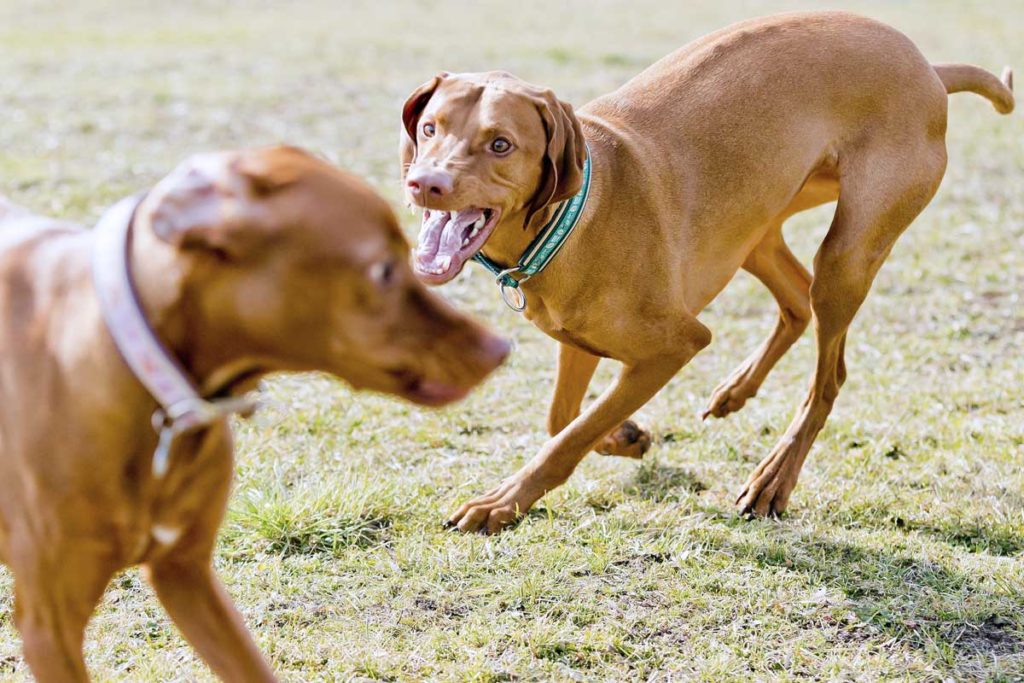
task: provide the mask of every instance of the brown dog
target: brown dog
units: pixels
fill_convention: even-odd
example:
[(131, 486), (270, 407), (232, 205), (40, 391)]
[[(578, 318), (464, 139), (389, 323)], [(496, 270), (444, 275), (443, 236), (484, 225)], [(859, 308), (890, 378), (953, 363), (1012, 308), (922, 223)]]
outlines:
[[(90, 260), (98, 239), (91, 230), (39, 217), (0, 201), (0, 303), (5, 324), (0, 339), (0, 371), (3, 409), (0, 419), (0, 555), (15, 577), (15, 618), (33, 674), (43, 682), (88, 680), (81, 653), (84, 627), (113, 572), (140, 563), (174, 621), (218, 675), (232, 681), (274, 680), (211, 567), (211, 555), (233, 474), (230, 431), (223, 413), (176, 438), (163, 473), (154, 461), (159, 442), (151, 422), (158, 403), (127, 366), (104, 319)], [(151, 190), (125, 222), (131, 238), (127, 252), (139, 306), (160, 341), (179, 362), (202, 397), (228, 397), (244, 393), (262, 374), (284, 370), (324, 370), (358, 387), (392, 393), (420, 403), (437, 405), (459, 398), (500, 363), (509, 346), (428, 293), (408, 266), (408, 247), (387, 204), (364, 183), (292, 147), (256, 151), (205, 155), (189, 161)]]
[[(967, 90), (986, 96), (1002, 114), (1014, 108), (1009, 70), (1001, 80), (972, 65), (931, 65), (906, 36), (883, 24), (850, 13), (795, 13), (744, 22), (703, 37), (661, 60), (617, 90), (590, 103), (576, 113), (551, 93), (504, 73), (440, 74), (412, 93), (403, 110), (402, 174), (410, 201), (426, 209), (415, 264), (420, 277), (435, 285), (454, 278), (465, 262), (480, 251), (499, 268), (512, 268), (562, 202), (580, 192), (588, 144), (593, 178), (580, 222), (546, 270), (519, 284), (527, 300), (526, 317), (561, 343), (556, 386), (547, 422), (552, 439), (522, 469), (491, 492), (462, 506), (450, 520), (462, 530), (496, 530), (525, 512), (541, 495), (564, 482), (589, 449), (639, 458), (650, 443), (649, 436), (628, 419), (711, 339), (711, 333), (696, 317), (742, 267), (758, 277), (778, 300), (780, 316), (771, 336), (714, 391), (706, 415), (725, 416), (753, 396), (775, 363), (814, 319), (818, 358), (810, 389), (788, 431), (752, 474), (737, 499), (743, 511), (764, 515), (784, 511), (805, 458), (846, 377), (843, 355), (846, 331), (895, 240), (929, 202), (945, 173), (947, 94)], [(793, 213), (839, 199), (834, 220), (814, 260), (814, 277), (790, 254), (780, 228)], [(600, 356), (616, 359), (624, 366), (617, 380), (581, 416), (579, 408)]]

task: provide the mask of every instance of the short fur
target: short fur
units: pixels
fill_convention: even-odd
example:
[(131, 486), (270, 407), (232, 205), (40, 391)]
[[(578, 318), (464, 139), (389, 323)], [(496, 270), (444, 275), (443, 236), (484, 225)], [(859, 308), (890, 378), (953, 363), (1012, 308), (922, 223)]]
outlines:
[[(0, 558), (14, 574), (15, 619), (33, 675), (44, 683), (88, 680), (81, 652), (84, 628), (113, 573), (140, 563), (172, 619), (218, 675), (231, 682), (274, 680), (211, 566), (213, 547), (229, 493), (233, 461), (228, 422), (181, 438), (172, 452), (170, 469), (161, 480), (151, 474), (157, 438), (150, 420), (157, 405), (123, 362), (104, 323), (92, 283), (90, 230), (34, 215), (0, 200), (0, 455)], [(240, 394), (268, 371), (321, 369), (346, 379), (355, 386), (398, 394), (423, 403), (438, 404), (461, 396), (499, 363), (509, 347), (426, 291), (407, 266), (408, 248), (389, 206), (361, 181), (295, 149), (276, 149), (208, 155), (191, 160), (153, 188), (136, 213), (130, 262), (143, 307), (160, 340), (179, 358), (205, 396)]]
[[(737, 501), (743, 512), (777, 514), (786, 507), (805, 458), (845, 379), (844, 348), (847, 329), (895, 241), (935, 194), (946, 168), (947, 93), (968, 90), (989, 98), (1001, 113), (1013, 109), (1010, 72), (1001, 79), (968, 64), (932, 66), (906, 36), (877, 21), (842, 12), (788, 14), (742, 22), (703, 37), (662, 59), (617, 90), (580, 108), (578, 151), (585, 137), (593, 156), (593, 181), (588, 204), (574, 234), (547, 270), (522, 285), (529, 303), (525, 314), (537, 327), (561, 342), (556, 387), (547, 422), (552, 439), (521, 470), (492, 491), (463, 505), (450, 519), (462, 530), (497, 530), (523, 514), (542, 494), (563, 483), (589, 449), (640, 458), (651, 437), (628, 419), (711, 339), (711, 333), (696, 317), (742, 267), (760, 279), (778, 300), (780, 318), (768, 339), (714, 390), (706, 415), (724, 417), (753, 397), (771, 369), (813, 319), (818, 358), (809, 390), (787, 432), (750, 476)], [(447, 173), (450, 193), (412, 198), (430, 210), (459, 211), (468, 206), (500, 208), (501, 218), (482, 249), (497, 264), (514, 265), (541, 222), (531, 219), (537, 190), (552, 177), (547, 162), (554, 139), (535, 109), (537, 88), (504, 73), (442, 75), (421, 92), (405, 117), (402, 156), (406, 172)], [(839, 199), (833, 222), (815, 257), (813, 277), (787, 248), (781, 225), (792, 214)], [(620, 378), (580, 415), (581, 403), (600, 356), (622, 362)], [(516, 152), (496, 158), (481, 142), (486, 131), (496, 129), (515, 144)], [(559, 176), (570, 179), (552, 201), (579, 189), (579, 173)], [(436, 123), (437, 134), (425, 139), (421, 120)], [(438, 283), (438, 273), (420, 275)]]

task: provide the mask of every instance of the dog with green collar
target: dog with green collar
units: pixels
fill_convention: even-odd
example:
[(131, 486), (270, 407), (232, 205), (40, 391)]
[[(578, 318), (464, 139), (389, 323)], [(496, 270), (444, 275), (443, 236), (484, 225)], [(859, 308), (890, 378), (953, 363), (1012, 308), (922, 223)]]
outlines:
[[(845, 380), (846, 332), (895, 240), (927, 205), (941, 182), (946, 165), (947, 94), (968, 90), (988, 98), (1001, 114), (1014, 108), (1009, 70), (1000, 78), (971, 64), (932, 65), (905, 35), (880, 22), (845, 12), (810, 12), (755, 19), (722, 29), (680, 48), (617, 89), (576, 110), (549, 91), (502, 72), (439, 74), (416, 89), (403, 106), (402, 158), (405, 196), (425, 213), (414, 262), (417, 274), (430, 285), (451, 281), (471, 258), (482, 262), (496, 275), (507, 302), (560, 344), (557, 380), (548, 418), (549, 441), (522, 468), (492, 490), (464, 504), (449, 520), (462, 531), (495, 531), (517, 520), (544, 494), (564, 482), (589, 450), (640, 458), (651, 440), (630, 418), (712, 339), (698, 316), (742, 267), (763, 282), (779, 303), (779, 318), (769, 338), (713, 391), (704, 416), (725, 417), (753, 397), (771, 369), (813, 320), (818, 357), (809, 388), (789, 428), (741, 487), (736, 503), (744, 514), (775, 515), (785, 511), (805, 459)], [(813, 277), (787, 248), (781, 226), (792, 214), (838, 200), (834, 220), (816, 255)], [(551, 220), (582, 192), (585, 200), (568, 235), (534, 273), (529, 256), (551, 236)], [(622, 363), (617, 380), (581, 413), (588, 385), (601, 356)]]

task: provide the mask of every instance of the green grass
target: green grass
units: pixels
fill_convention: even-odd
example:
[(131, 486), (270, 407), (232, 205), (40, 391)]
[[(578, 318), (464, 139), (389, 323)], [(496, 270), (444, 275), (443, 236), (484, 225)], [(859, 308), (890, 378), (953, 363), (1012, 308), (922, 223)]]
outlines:
[[(962, 94), (951, 101), (949, 171), (937, 198), (896, 246), (849, 335), (849, 378), (782, 521), (742, 521), (730, 505), (743, 480), (788, 424), (814, 363), (811, 339), (803, 338), (740, 414), (704, 424), (696, 416), (711, 390), (770, 330), (775, 306), (763, 288), (743, 273), (702, 317), (716, 340), (640, 413), (657, 442), (643, 463), (593, 456), (514, 531), (492, 538), (445, 533), (440, 522), (456, 505), (512, 472), (542, 444), (545, 409), (553, 378), (554, 344), (503, 307), (487, 275), (474, 269), (443, 291), (517, 341), (512, 361), (467, 401), (444, 411), (425, 411), (377, 396), (357, 396), (322, 376), (281, 378), (268, 384), (269, 406), (238, 430), (238, 480), (216, 562), (261, 646), (285, 680), (848, 680), (1024, 680), (1024, 126), (1020, 113), (1001, 118), (979, 99)], [(504, 68), (546, 84), (577, 105), (620, 84), (643, 66), (700, 34), (748, 16), (817, 5), (813, 2), (550, 2), (228, 2), (122, 3), (111, 0), (0, 4), (0, 186), (5, 194), (40, 211), (91, 221), (115, 198), (153, 182), (190, 152), (284, 141), (305, 145), (367, 177), (396, 203), (398, 110), (407, 92), (437, 71)], [(98, 680), (210, 680), (133, 569), (114, 580), (88, 632), (87, 659)], [(1024, 8), (1017, 0), (835, 3), (885, 19), (908, 33), (933, 61), (971, 61), (995, 70), (1010, 62), (1024, 75)], [(11, 618), (10, 575), (0, 569), (0, 679), (29, 680)], [(808, 264), (829, 220), (824, 208), (797, 218), (787, 230), (795, 250)], [(595, 394), (615, 369), (600, 367)]]

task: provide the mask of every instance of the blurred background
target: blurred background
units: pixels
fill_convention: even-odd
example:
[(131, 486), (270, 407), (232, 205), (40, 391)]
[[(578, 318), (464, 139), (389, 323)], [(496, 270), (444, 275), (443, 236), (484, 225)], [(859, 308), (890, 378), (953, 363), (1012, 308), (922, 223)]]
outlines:
[[(310, 147), (363, 175), (397, 199), (394, 154), (398, 129), (396, 111), (410, 90), (442, 69), (461, 71), (505, 68), (528, 80), (545, 84), (576, 105), (619, 85), (654, 60), (698, 36), (737, 20), (780, 11), (845, 7), (885, 20), (906, 32), (932, 61), (969, 61), (997, 70), (1020, 55), (1022, 5), (1012, 0), (985, 2), (923, 1), (861, 2), (773, 1), (687, 2), (586, 0), (577, 2), (439, 0), (435, 2), (388, 0), (273, 2), (180, 0), (176, 2), (93, 0), (62, 2), (0, 2), (0, 95), (4, 112), (0, 132), (0, 168), (7, 192), (22, 201), (46, 195), (45, 210), (91, 219), (108, 200), (155, 180), (183, 157), (195, 151), (287, 141)], [(1010, 126), (994, 117), (989, 123), (1003, 131)]]
[[(743, 273), (702, 316), (716, 340), (640, 413), (658, 441), (643, 464), (594, 457), (521, 528), (493, 540), (441, 535), (439, 521), (458, 503), (501, 480), (541, 445), (555, 344), (502, 306), (489, 276), (473, 267), (442, 291), (517, 342), (512, 361), (466, 404), (429, 413), (380, 397), (357, 396), (326, 378), (288, 378), (270, 382), (271, 405), (256, 420), (239, 425), (239, 481), (217, 563), (261, 645), (287, 680), (411, 679), (486, 680), (659, 680), (667, 677), (1023, 680), (1024, 544), (1024, 117), (1000, 117), (986, 101), (966, 93), (951, 98), (948, 140), (951, 163), (939, 195), (897, 244), (850, 333), (848, 382), (802, 476), (786, 521), (743, 524), (730, 506), (746, 475), (787, 426), (814, 365), (809, 334), (781, 361), (756, 400), (724, 422), (703, 424), (695, 417), (716, 384), (764, 338), (775, 318), (774, 303), (760, 285)], [(1008, 63), (1024, 78), (1024, 4), (1017, 0), (786, 1), (542, 0), (56, 1), (0, 1), (0, 192), (38, 211), (90, 223), (115, 199), (147, 187), (192, 152), (284, 142), (305, 146), (366, 178), (394, 204), (411, 237), (417, 220), (400, 206), (397, 151), (401, 105), (409, 91), (439, 71), (503, 69), (551, 88), (577, 107), (617, 86), (674, 48), (733, 21), (783, 11), (842, 7), (884, 20), (908, 34), (931, 61), (973, 62), (997, 73)], [(88, 654), (99, 680), (204, 680), (208, 677), (133, 571), (115, 581), (89, 634)], [(28, 680), (11, 620), (10, 576), (0, 569), (0, 679)], [(808, 265), (830, 219), (829, 206), (791, 220), (786, 232), (794, 250)], [(608, 381), (615, 366), (601, 366), (593, 391)]]

